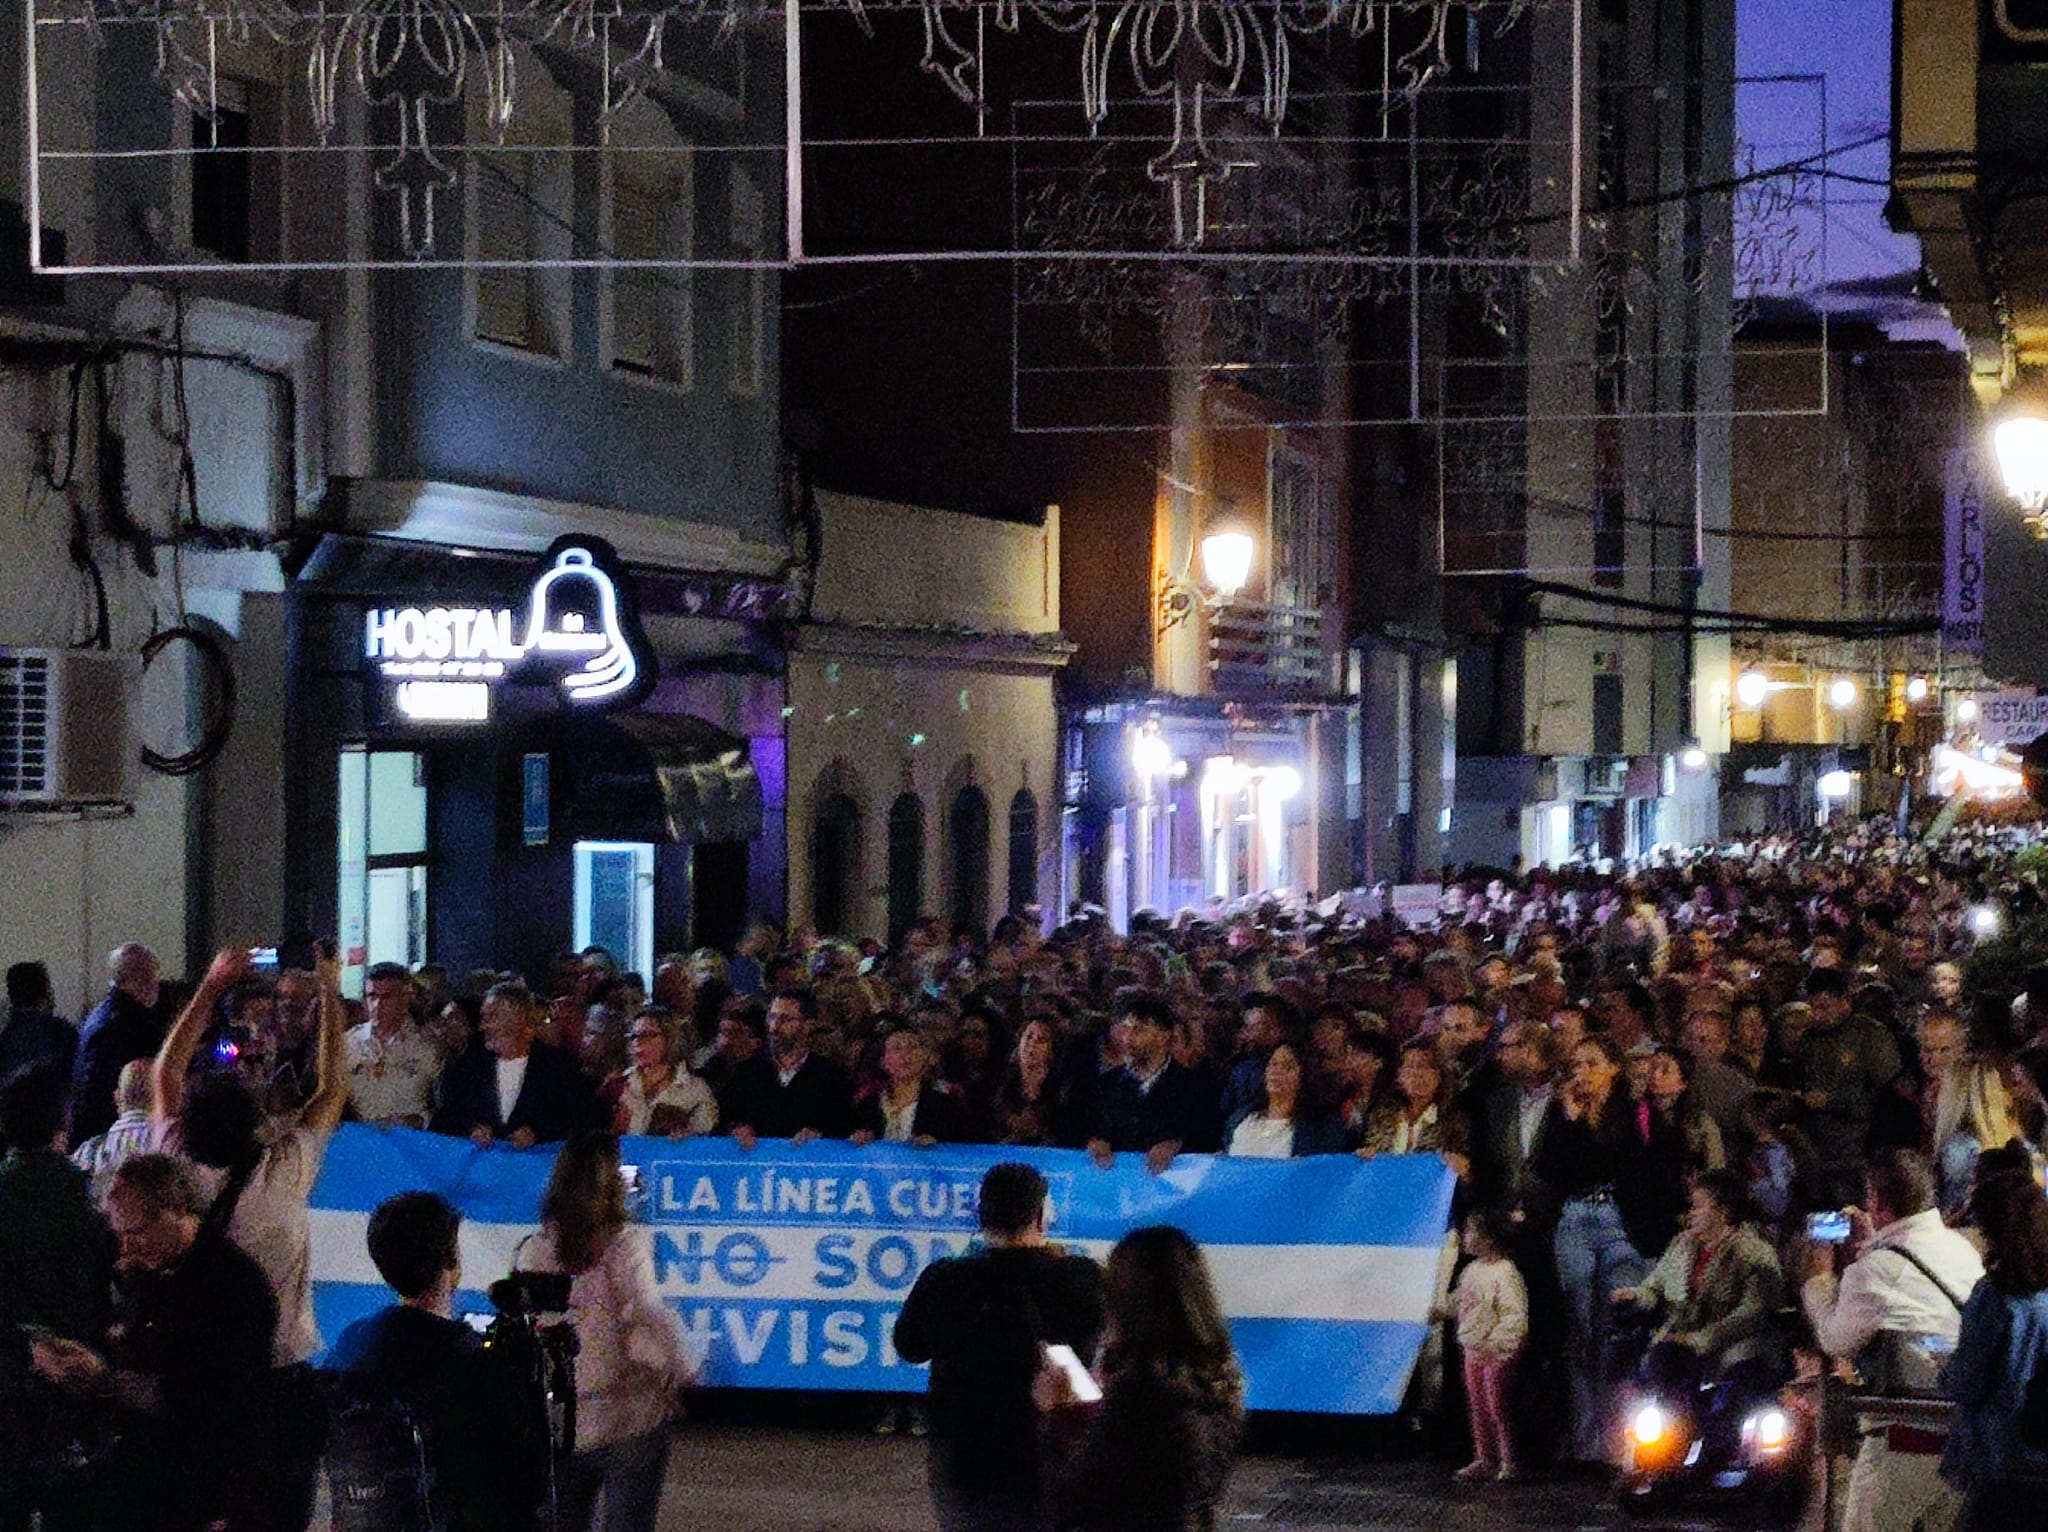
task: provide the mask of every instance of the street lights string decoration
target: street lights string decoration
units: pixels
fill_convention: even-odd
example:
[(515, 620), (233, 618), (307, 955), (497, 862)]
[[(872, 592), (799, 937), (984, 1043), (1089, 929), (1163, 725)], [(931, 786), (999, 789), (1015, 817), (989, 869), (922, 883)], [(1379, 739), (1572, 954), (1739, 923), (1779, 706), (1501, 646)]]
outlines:
[[(1358, 39), (1391, 25), (1393, 12), (1424, 18), (1420, 38), (1389, 65), (1397, 92), (1411, 99), (1448, 66), (1451, 15), (1494, 13), (1502, 31), (1515, 24), (1532, 0), (1177, 0), (915, 0), (924, 20), (924, 65), (964, 104), (983, 112), (988, 106), (985, 58), (978, 29), (986, 15), (1000, 31), (1016, 34), (1027, 14), (1055, 30), (1080, 36), (1080, 105), (1091, 132), (1108, 120), (1118, 56), (1127, 62), (1123, 75), (1138, 98), (1167, 103), (1171, 114), (1170, 140), (1145, 166), (1149, 178), (1170, 188), (1173, 245), (1198, 247), (1206, 237), (1208, 189), (1229, 175), (1232, 161), (1211, 147), (1207, 116), (1211, 102), (1228, 99), (1277, 136), (1285, 120), (1292, 90), (1293, 37), (1342, 33)], [(978, 28), (971, 47), (958, 33), (968, 18)], [(864, 22), (865, 0), (844, 0)]]
[[(781, 16), (777, 0), (664, 0), (641, 9), (624, 0), (314, 0), (304, 9), (281, 0), (87, 0), (82, 20), (99, 37), (107, 23), (146, 23), (156, 30), (157, 72), (177, 100), (208, 122), (219, 119), (218, 45), (261, 39), (303, 52), (312, 128), (324, 148), (339, 130), (343, 86), (396, 121), (396, 143), (383, 146), (373, 172), (378, 189), (397, 200), (401, 247), (414, 260), (434, 254), (436, 201), (460, 179), (450, 148), (436, 137), (436, 110), (460, 104), (480, 84), (486, 133), (501, 146), (519, 108), (515, 43), (546, 44), (599, 57), (600, 128), (661, 77), (670, 32), (677, 23), (712, 22), (724, 33)], [(1413, 46), (1389, 58), (1389, 88), (1411, 97), (1448, 68), (1452, 16), (1490, 16), (1509, 28), (1535, 0), (802, 0), (803, 7), (845, 13), (866, 29), (874, 12), (912, 9), (923, 20), (925, 69), (976, 111), (987, 109), (984, 27), (1017, 34), (1028, 19), (1079, 40), (1080, 106), (1090, 133), (1107, 121), (1118, 87), (1170, 110), (1168, 141), (1145, 165), (1149, 178), (1170, 188), (1174, 244), (1201, 244), (1208, 193), (1233, 167), (1210, 143), (1209, 110), (1225, 99), (1277, 135), (1289, 109), (1295, 37), (1389, 33), (1398, 17)]]

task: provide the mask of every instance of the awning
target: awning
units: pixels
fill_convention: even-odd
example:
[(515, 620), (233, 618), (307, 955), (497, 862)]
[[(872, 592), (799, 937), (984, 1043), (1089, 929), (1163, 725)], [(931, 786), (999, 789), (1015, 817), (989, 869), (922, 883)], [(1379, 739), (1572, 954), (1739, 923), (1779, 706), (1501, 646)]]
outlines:
[(701, 844), (752, 841), (762, 832), (763, 796), (746, 740), (693, 715), (632, 712), (604, 717), (549, 717), (530, 726), (521, 753), (545, 752), (549, 757), (551, 818), (561, 834), (572, 839)]

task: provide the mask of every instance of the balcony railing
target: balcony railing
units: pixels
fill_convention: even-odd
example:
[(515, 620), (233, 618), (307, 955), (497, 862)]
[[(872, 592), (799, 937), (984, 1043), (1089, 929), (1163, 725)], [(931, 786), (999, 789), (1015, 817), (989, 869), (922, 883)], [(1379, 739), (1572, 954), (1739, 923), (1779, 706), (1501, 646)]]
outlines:
[(1323, 614), (1317, 609), (1235, 602), (1210, 613), (1208, 636), (1208, 666), (1211, 689), (1218, 694), (1241, 694), (1264, 691), (1319, 692), (1328, 686)]

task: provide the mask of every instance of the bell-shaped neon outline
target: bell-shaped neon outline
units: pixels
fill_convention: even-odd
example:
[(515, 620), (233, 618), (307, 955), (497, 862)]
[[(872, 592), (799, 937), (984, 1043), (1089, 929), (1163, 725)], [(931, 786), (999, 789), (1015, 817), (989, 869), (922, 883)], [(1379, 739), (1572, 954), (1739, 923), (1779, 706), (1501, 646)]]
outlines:
[[(524, 652), (582, 653), (597, 650), (581, 668), (563, 677), (562, 687), (575, 701), (594, 701), (624, 693), (634, 685), (638, 671), (636, 660), (620, 626), (616, 588), (609, 574), (597, 567), (590, 550), (572, 546), (559, 552), (555, 564), (534, 583), (531, 598)], [(601, 613), (601, 632), (594, 634), (553, 634), (546, 626), (548, 588), (564, 575), (590, 579), (598, 589)]]

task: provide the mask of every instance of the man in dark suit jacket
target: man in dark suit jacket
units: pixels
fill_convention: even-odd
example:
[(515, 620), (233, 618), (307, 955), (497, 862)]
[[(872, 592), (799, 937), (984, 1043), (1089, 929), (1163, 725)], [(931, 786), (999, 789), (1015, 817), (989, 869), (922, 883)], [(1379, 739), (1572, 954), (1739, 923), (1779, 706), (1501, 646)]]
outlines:
[(1470, 1101), (1469, 1108), (1475, 1127), (1473, 1146), (1473, 1191), (1476, 1204), (1499, 1207), (1523, 1226), (1554, 1229), (1562, 1202), (1536, 1172), (1536, 1161), (1552, 1099), (1558, 1061), (1555, 1038), (1542, 1024), (1522, 1020), (1505, 1032), (1498, 1062), (1499, 1078)]
[(1498, 1208), (1511, 1220), (1516, 1236), (1513, 1254), (1525, 1280), (1532, 1317), (1530, 1348), (1517, 1373), (1515, 1405), (1521, 1441), (1538, 1450), (1554, 1436), (1556, 1418), (1550, 1402), (1561, 1385), (1559, 1339), (1567, 1332), (1564, 1297), (1556, 1273), (1554, 1242), (1563, 1199), (1537, 1169), (1539, 1153), (1556, 1111), (1559, 1058), (1555, 1036), (1541, 1023), (1519, 1020), (1503, 1033), (1495, 1083), (1471, 1100), (1468, 1109), (1474, 1125), (1472, 1174), (1475, 1205)]
[(116, 949), (109, 957), (111, 986), (106, 996), (90, 1014), (83, 1027), (72, 1078), (69, 1143), (82, 1143), (105, 1132), (116, 1116), (115, 1094), (121, 1070), (130, 1061), (154, 1058), (168, 1032), (168, 1022), (155, 1010), (161, 992), (157, 958), (147, 947), (132, 942)]
[(1096, 1161), (1106, 1169), (1116, 1152), (1143, 1152), (1152, 1173), (1161, 1173), (1181, 1150), (1207, 1151), (1216, 1147), (1204, 1134), (1203, 1124), (1212, 1116), (1211, 1105), (1205, 1101), (1199, 1077), (1170, 1057), (1173, 1012), (1163, 996), (1135, 991), (1119, 1000), (1120, 1021), (1127, 1031), (1128, 1060), (1122, 1068), (1100, 1076), (1096, 1082), (1093, 1133), (1087, 1148)]
[(746, 1060), (734, 1072), (720, 1098), (721, 1124), (744, 1149), (751, 1150), (758, 1138), (786, 1138), (799, 1146), (821, 1137), (846, 1138), (854, 1126), (851, 1081), (843, 1067), (809, 1052), (809, 1031), (818, 1014), (815, 998), (809, 990), (785, 990), (774, 997), (767, 1009), (768, 1050)]
[(432, 1121), (434, 1132), (467, 1137), (482, 1147), (501, 1140), (517, 1148), (560, 1141), (599, 1122), (595, 1093), (569, 1052), (535, 1041), (535, 1006), (524, 984), (510, 981), (491, 988), (482, 1007), (483, 1049), (474, 1049), (449, 1065), (443, 1075), (441, 1104)]

